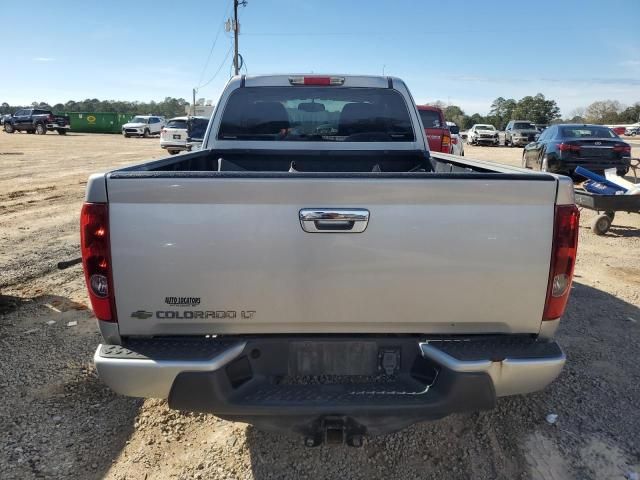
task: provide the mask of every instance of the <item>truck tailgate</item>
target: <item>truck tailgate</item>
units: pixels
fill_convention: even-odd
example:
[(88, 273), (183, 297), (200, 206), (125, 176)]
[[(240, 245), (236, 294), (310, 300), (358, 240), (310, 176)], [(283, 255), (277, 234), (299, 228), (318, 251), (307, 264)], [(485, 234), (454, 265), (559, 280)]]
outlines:
[[(550, 175), (516, 180), (496, 175), (496, 179), (477, 178), (387, 179), (239, 178), (107, 178), (111, 246), (117, 315), (121, 335), (161, 335), (271, 333), (538, 333), (540, 326), (549, 272), (556, 183)], [(298, 216), (301, 209), (334, 208), (365, 209), (371, 212), (367, 228), (363, 233), (308, 233), (303, 230)]]
[[(445, 131), (445, 129), (441, 128), (425, 128), (425, 134), (427, 138), (429, 146), (429, 150), (433, 152), (442, 152), (442, 142)], [(449, 153), (448, 151), (444, 153)]]

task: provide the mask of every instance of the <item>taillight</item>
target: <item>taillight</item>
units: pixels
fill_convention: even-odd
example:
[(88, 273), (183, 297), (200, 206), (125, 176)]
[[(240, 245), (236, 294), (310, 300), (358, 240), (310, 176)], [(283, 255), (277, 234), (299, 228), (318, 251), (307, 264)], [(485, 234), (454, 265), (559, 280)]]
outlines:
[(622, 144), (624, 145), (618, 145), (614, 146), (613, 151), (618, 153), (629, 154), (631, 153), (631, 147), (630, 145), (626, 145)]
[(542, 320), (554, 320), (560, 318), (564, 312), (570, 292), (576, 258), (578, 237), (579, 211), (575, 205), (558, 205), (555, 210), (554, 228), (550, 271), (545, 306)]
[(564, 151), (579, 152), (581, 148), (579, 145), (575, 145), (567, 143), (562, 143), (558, 144), (558, 150), (564, 152)]
[(444, 153), (450, 153), (450, 146), (451, 138), (449, 134), (448, 133), (444, 133), (442, 139), (441, 147), (441, 151)]
[(81, 250), (86, 282), (93, 310), (97, 318), (104, 321), (117, 322), (114, 305), (114, 298), (110, 251), (108, 216), (108, 209), (107, 204), (97, 203), (84, 203), (81, 213)]
[(327, 86), (344, 85), (345, 77), (318, 76), (294, 76), (289, 78), (290, 85), (304, 85)]
[(49, 114), (47, 118), (47, 120), (50, 124), (51, 123), (54, 121), (54, 116), (51, 114)]

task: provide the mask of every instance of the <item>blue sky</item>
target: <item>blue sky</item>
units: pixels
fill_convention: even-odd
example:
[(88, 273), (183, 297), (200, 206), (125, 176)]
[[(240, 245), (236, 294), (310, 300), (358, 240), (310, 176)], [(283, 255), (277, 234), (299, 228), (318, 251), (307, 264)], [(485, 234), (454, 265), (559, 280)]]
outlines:
[[(616, 99), (626, 105), (640, 100), (640, 0), (610, 0), (606, 2), (547, 0), (496, 2), (487, 1), (331, 0), (248, 0), (248, 6), (240, 10), (241, 33), (240, 46), (248, 74), (304, 72), (359, 73), (395, 75), (405, 79), (418, 103), (440, 100), (461, 106), (468, 113), (486, 113), (495, 97), (516, 98), (540, 92), (557, 101), (564, 115), (597, 99)], [(230, 75), (231, 56), (223, 63), (231, 44), (231, 36), (222, 30), (203, 73), (213, 39), (230, 11), (230, 0), (202, 1), (68, 1), (56, 2), (35, 0), (28, 2), (3, 1), (0, 10), (4, 46), (0, 51), (0, 71), (4, 71), (0, 100), (15, 104), (43, 101), (54, 103), (87, 98), (139, 100), (160, 100), (167, 96), (191, 98), (191, 88), (207, 83), (222, 64), (218, 75), (199, 91), (198, 97), (216, 99)]]

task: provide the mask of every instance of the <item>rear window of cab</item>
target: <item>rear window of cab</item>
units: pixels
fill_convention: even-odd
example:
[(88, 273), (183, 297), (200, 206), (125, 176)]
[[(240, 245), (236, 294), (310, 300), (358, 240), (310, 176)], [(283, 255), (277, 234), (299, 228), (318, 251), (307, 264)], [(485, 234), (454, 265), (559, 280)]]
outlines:
[(224, 110), (217, 139), (222, 140), (302, 141), (352, 142), (365, 142), (414, 141), (415, 137), (408, 108), (402, 95), (395, 90), (378, 88), (342, 88), (301, 86), (297, 87), (248, 87), (235, 90), (230, 96)]
[(431, 110), (418, 110), (424, 127), (427, 128), (445, 128), (441, 121), (441, 117), (439, 112)]
[(181, 120), (171, 120), (167, 123), (166, 128), (183, 129), (187, 130), (187, 120), (179, 119)]

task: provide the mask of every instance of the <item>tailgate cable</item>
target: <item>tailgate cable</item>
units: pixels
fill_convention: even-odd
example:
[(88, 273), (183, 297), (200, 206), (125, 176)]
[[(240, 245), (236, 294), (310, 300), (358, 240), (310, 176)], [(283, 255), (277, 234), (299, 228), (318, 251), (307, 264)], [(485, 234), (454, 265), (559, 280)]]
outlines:
[(435, 369), (435, 373), (434, 377), (430, 384), (426, 385), (424, 389), (418, 392), (404, 391), (354, 391), (348, 393), (354, 395), (405, 395), (414, 396), (423, 395), (427, 394), (429, 390), (435, 383), (439, 373), (439, 370)]

